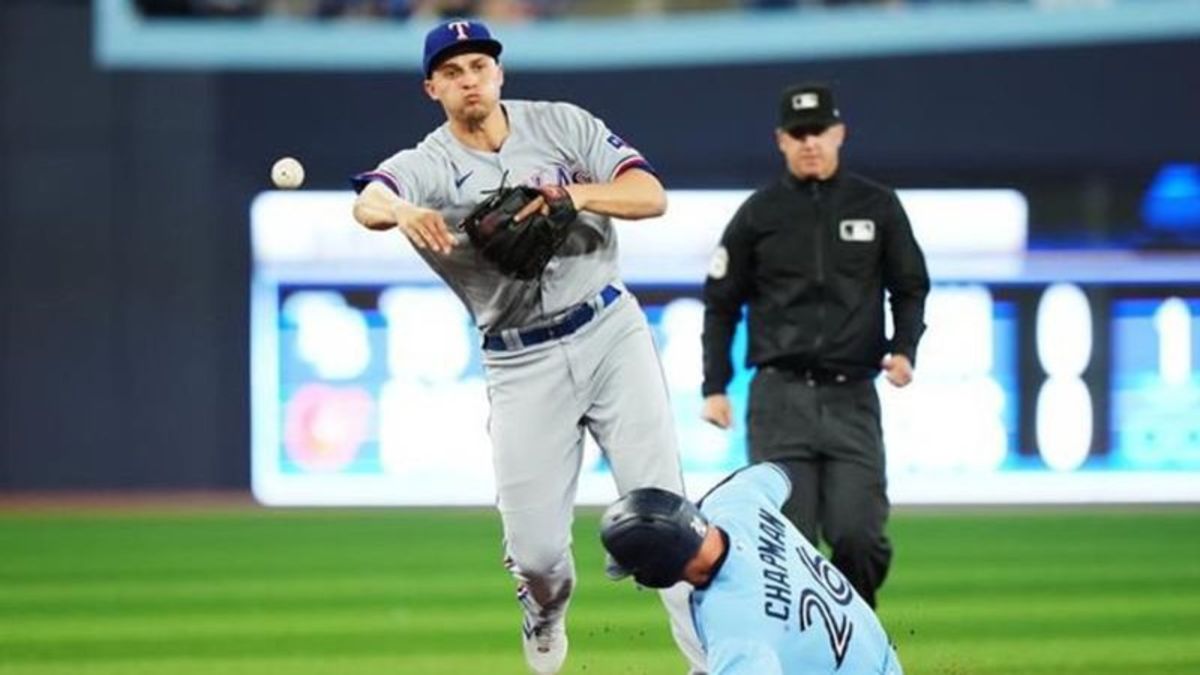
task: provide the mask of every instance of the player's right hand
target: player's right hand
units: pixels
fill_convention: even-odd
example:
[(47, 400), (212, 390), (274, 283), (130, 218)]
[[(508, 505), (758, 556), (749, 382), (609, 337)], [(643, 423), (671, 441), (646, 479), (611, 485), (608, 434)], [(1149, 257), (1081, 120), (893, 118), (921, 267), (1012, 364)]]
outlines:
[(722, 429), (729, 429), (732, 425), (732, 407), (727, 395), (723, 394), (708, 395), (704, 400), (700, 417), (704, 420)]
[(448, 254), (453, 248), (455, 241), (441, 214), (434, 210), (404, 204), (396, 209), (396, 221), (399, 228), (417, 248), (431, 250), (443, 254)]

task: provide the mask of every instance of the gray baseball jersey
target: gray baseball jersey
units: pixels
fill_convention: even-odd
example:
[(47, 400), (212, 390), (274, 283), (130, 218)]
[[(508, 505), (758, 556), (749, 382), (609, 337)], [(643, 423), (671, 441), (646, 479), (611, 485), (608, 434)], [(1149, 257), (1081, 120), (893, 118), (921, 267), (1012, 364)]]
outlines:
[(413, 149), (405, 149), (381, 163), (376, 170), (357, 177), (360, 182), (383, 181), (405, 201), (441, 212), (457, 241), (450, 255), (418, 250), (424, 259), (464, 302), (482, 332), (540, 324), (595, 295), (600, 289), (618, 279), (616, 237), (609, 218), (586, 212), (581, 214), (540, 280), (522, 281), (502, 275), (496, 267), (482, 258), (456, 227), (464, 215), (502, 182), (537, 186), (610, 181), (630, 168), (651, 169), (643, 157), (590, 113), (572, 104), (559, 102), (502, 101), (511, 132), (499, 151), (491, 154), (466, 147), (455, 138), (446, 123), (435, 130)]
[[(646, 319), (631, 294), (622, 291), (614, 301), (597, 310), (594, 318), (566, 337), (522, 348), (483, 352), (490, 407), (489, 425), (499, 509), (503, 520), (507, 565), (521, 585), (518, 595), (525, 612), (526, 634), (563, 620), (574, 585), (575, 571), (570, 551), (572, 513), (586, 427), (606, 454), (620, 494), (639, 487), (658, 487), (682, 493), (683, 487), (675, 431), (665, 383)], [(583, 303), (593, 303), (608, 285), (620, 290), (616, 234), (608, 217), (582, 212), (564, 242), (539, 279), (523, 281), (506, 276), (481, 256), (456, 227), (464, 215), (502, 182), (538, 186), (611, 181), (627, 169), (653, 170), (638, 152), (586, 111), (569, 103), (503, 101), (510, 132), (499, 152), (483, 152), (464, 147), (444, 123), (414, 148), (397, 153), (374, 170), (356, 177), (358, 186), (380, 180), (407, 202), (440, 211), (457, 240), (449, 255), (417, 249), (427, 263), (464, 302), (481, 331), (492, 334), (554, 323)], [(703, 671), (703, 655), (690, 620), (685, 586), (663, 592), (677, 642), (697, 673)]]

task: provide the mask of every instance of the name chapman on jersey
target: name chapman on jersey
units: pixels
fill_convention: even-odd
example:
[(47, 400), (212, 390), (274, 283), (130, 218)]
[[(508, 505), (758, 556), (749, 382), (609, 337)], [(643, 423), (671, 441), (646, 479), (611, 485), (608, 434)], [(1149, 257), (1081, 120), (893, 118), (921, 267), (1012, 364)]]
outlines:
[(776, 517), (765, 509), (759, 509), (759, 533), (757, 549), (760, 561), (765, 565), (762, 569), (764, 600), (763, 610), (767, 616), (785, 622), (791, 617), (794, 595), (786, 563), (787, 550), (785, 543), (786, 525)]

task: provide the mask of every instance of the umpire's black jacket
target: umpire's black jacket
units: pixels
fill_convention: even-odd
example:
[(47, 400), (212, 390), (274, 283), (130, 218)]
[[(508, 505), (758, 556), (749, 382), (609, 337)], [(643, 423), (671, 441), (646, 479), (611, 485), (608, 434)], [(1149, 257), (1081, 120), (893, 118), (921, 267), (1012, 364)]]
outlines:
[[(771, 365), (832, 371), (856, 380), (875, 377), (884, 353), (905, 354), (914, 364), (917, 343), (924, 330), (924, 304), (930, 285), (923, 254), (893, 190), (841, 169), (827, 181), (800, 180), (788, 173), (780, 180), (755, 192), (742, 206), (727, 227), (711, 263), (704, 289), (705, 310), (703, 395), (723, 393), (733, 374), (729, 347), (744, 304), (748, 306), (749, 347), (746, 364), (754, 367)], [(884, 334), (883, 289), (890, 291), (895, 332), (890, 343)]]

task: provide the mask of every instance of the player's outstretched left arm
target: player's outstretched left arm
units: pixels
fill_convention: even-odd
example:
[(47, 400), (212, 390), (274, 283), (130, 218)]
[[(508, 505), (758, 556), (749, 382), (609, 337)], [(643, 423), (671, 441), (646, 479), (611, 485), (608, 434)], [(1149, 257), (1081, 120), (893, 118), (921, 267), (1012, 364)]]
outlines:
[[(571, 184), (565, 187), (572, 200), (577, 211), (584, 211), (631, 220), (660, 216), (665, 212), (667, 203), (666, 192), (659, 180), (652, 173), (635, 168), (623, 172), (610, 183)], [(545, 201), (540, 198), (527, 206), (516, 218), (520, 220), (545, 206)]]

